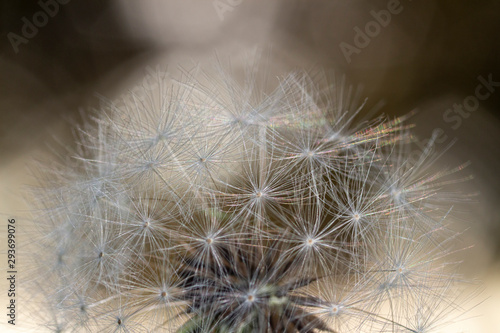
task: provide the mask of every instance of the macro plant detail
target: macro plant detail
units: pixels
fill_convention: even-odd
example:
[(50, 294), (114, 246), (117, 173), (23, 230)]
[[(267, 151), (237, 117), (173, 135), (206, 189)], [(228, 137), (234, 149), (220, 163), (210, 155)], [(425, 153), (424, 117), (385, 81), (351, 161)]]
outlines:
[(131, 93), (129, 104), (118, 106), (110, 103), (79, 129), (77, 147), (57, 164), (38, 172), (40, 187), (34, 192), (40, 212), (34, 220), (44, 236), (38, 240), (34, 286), (46, 303), (41, 325), (52, 331), (220, 333), (275, 332), (434, 332), (446, 323), (446, 315), (457, 308), (461, 280), (455, 273), (453, 260), (455, 233), (448, 227), (451, 204), (461, 197), (446, 188), (463, 167), (432, 171), (437, 156), (432, 150), (432, 141), (417, 160), (410, 158), (413, 137), (407, 118), (362, 120), (356, 91), (342, 80), (334, 80), (324, 89), (306, 74), (292, 74), (281, 79), (271, 94), (261, 92), (253, 73), (248, 73), (242, 84), (221, 70), (216, 75), (200, 74), (196, 80), (191, 72), (177, 82), (158, 75), (157, 90)]

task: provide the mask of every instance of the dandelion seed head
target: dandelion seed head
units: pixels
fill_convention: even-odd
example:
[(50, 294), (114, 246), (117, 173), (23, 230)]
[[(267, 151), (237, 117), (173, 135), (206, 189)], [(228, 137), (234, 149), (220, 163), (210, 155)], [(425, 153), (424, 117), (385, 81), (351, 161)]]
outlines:
[(71, 331), (152, 332), (161, 331), (181, 333), (220, 332), (339, 332), (430, 332), (441, 324), (440, 308), (456, 309), (459, 302), (449, 297), (459, 280), (450, 270), (455, 235), (448, 226), (449, 199), (458, 198), (446, 187), (463, 167), (432, 172), (429, 165), (438, 159), (429, 146), (417, 161), (410, 159), (411, 135), (405, 117), (392, 120), (385, 117), (357, 123), (363, 104), (359, 91), (346, 84), (344, 78), (318, 84), (309, 75), (291, 74), (277, 81), (275, 91), (261, 92), (253, 67), (241, 83), (219, 68), (218, 75), (194, 69), (184, 73), (183, 79), (166, 81), (160, 76), (154, 90), (135, 90), (121, 108), (111, 104), (79, 130), (78, 149), (67, 163), (49, 169), (41, 178), (41, 193), (35, 198), (41, 213), (36, 222), (44, 233), (33, 256), (41, 256), (37, 285), (45, 287), (51, 322), (44, 327), (61, 327)]

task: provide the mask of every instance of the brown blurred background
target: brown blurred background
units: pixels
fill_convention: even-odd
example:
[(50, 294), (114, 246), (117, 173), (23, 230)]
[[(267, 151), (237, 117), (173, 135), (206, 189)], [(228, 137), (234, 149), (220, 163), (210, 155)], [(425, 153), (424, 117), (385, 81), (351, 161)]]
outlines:
[[(473, 206), (466, 206), (462, 225), (468, 228), (463, 245), (477, 244), (468, 254), (464, 271), (468, 278), (477, 277), (485, 281), (484, 298), (492, 296), (473, 310), (472, 318), (456, 327), (469, 332), (500, 332), (500, 325), (489, 318), (500, 306), (500, 275), (500, 204), (500, 87), (493, 87), (488, 97), (480, 101), (476, 110), (456, 119), (457, 114), (446, 111), (465, 102), (468, 96), (475, 95), (480, 76), (500, 83), (500, 2), (495, 0), (471, 1), (436, 0), (422, 1), (402, 0), (394, 7), (395, 0), (191, 0), (145, 0), (137, 1), (115, 0), (64, 0), (20, 1), (0, 1), (1, 28), (0, 45), (0, 209), (3, 226), (7, 216), (21, 216), (28, 207), (21, 199), (24, 185), (32, 183), (24, 166), (34, 156), (43, 155), (59, 142), (72, 144), (72, 128), (90, 108), (100, 106), (99, 96), (115, 99), (142, 82), (157, 68), (175, 70), (192, 62), (204, 63), (216, 52), (244, 63), (245, 53), (257, 46), (263, 49), (273, 74), (282, 74), (295, 69), (321, 69), (346, 75), (350, 82), (363, 85), (369, 108), (382, 100), (386, 103), (382, 111), (392, 116), (403, 115), (417, 108), (417, 114), (411, 119), (420, 138), (429, 138), (433, 130), (441, 128), (443, 141), (439, 145), (444, 149), (452, 140), (457, 140), (440, 161), (443, 165), (456, 165), (470, 160), (473, 164), (466, 170), (476, 178), (462, 187), (466, 193), (478, 193)], [(381, 11), (391, 13), (389, 23), (373, 25)], [(357, 28), (365, 33), (365, 39), (360, 41)], [(445, 120), (445, 114), (454, 115), (453, 121)], [(345, 57), (346, 48), (356, 51)]]

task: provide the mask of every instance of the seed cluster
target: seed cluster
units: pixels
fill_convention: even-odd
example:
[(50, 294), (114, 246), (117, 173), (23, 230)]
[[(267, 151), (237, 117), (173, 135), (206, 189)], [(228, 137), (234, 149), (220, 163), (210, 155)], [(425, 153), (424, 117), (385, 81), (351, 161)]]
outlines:
[(433, 172), (432, 142), (419, 158), (411, 158), (412, 137), (406, 119), (361, 121), (354, 91), (340, 79), (323, 91), (306, 75), (290, 75), (282, 79), (272, 94), (263, 94), (251, 76), (241, 85), (225, 73), (196, 80), (189, 77), (174, 82), (159, 76), (157, 91), (131, 94), (129, 105), (118, 107), (111, 103), (79, 131), (78, 148), (62, 163), (40, 173), (41, 186), (37, 196), (41, 213), (36, 219), (44, 235), (37, 244), (41, 259), (36, 286), (47, 301), (49, 313), (43, 317), (43, 326), (54, 331), (129, 332), (249, 332), (432, 332), (455, 306), (455, 287), (458, 281), (446, 259), (453, 249), (454, 234), (447, 229), (450, 200), (455, 197), (446, 187), (459, 168)]

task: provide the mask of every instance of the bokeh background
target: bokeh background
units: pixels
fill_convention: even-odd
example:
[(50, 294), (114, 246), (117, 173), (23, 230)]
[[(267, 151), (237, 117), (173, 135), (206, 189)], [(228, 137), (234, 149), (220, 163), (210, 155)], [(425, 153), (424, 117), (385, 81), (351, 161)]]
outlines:
[[(1, 244), (5, 243), (6, 218), (16, 217), (29, 230), (29, 205), (23, 200), (26, 186), (34, 183), (26, 167), (34, 158), (48, 156), (55, 147), (73, 145), (74, 128), (93, 108), (98, 110), (103, 98), (118, 100), (129, 90), (148, 83), (155, 70), (174, 72), (195, 64), (206, 65), (216, 54), (230, 59), (235, 67), (242, 66), (256, 48), (261, 50), (271, 74), (277, 76), (296, 70), (321, 70), (346, 76), (349, 82), (364, 86), (363, 95), (368, 99), (366, 111), (383, 100), (382, 112), (394, 117), (417, 111), (409, 121), (416, 125), (415, 131), (423, 143), (436, 130), (442, 131), (438, 149), (447, 150), (438, 162), (444, 166), (471, 162), (465, 173), (475, 176), (473, 180), (459, 185), (464, 193), (475, 194), (471, 204), (455, 204), (462, 213), (458, 228), (466, 229), (461, 240), (463, 247), (475, 246), (464, 252), (463, 274), (468, 279), (477, 279), (482, 293), (463, 308), (472, 308), (445, 332), (500, 332), (500, 322), (497, 317), (500, 307), (500, 40), (500, 2), (495, 0), (470, 1), (436, 0), (421, 1), (401, 0), (146, 0), (137, 1), (117, 0), (55, 0), (29, 1), (5, 0), (0, 2), (0, 228)], [(498, 83), (473, 111), (460, 114), (447, 111), (476, 95), (480, 76)], [(372, 11), (388, 10), (397, 8), (378, 29), (374, 28), (375, 17)], [(28, 320), (24, 312), (31, 311), (27, 305), (20, 305), (18, 321)], [(364, 40), (359, 40), (357, 29), (372, 29)], [(5, 279), (1, 277), (1, 301), (5, 298)], [(22, 256), (22, 244), (31, 240), (21, 236), (19, 245)], [(344, 53), (347, 47), (357, 48), (348, 56)], [(0, 249), (2, 263), (6, 262), (4, 249)], [(446, 115), (455, 117), (452, 122)]]

